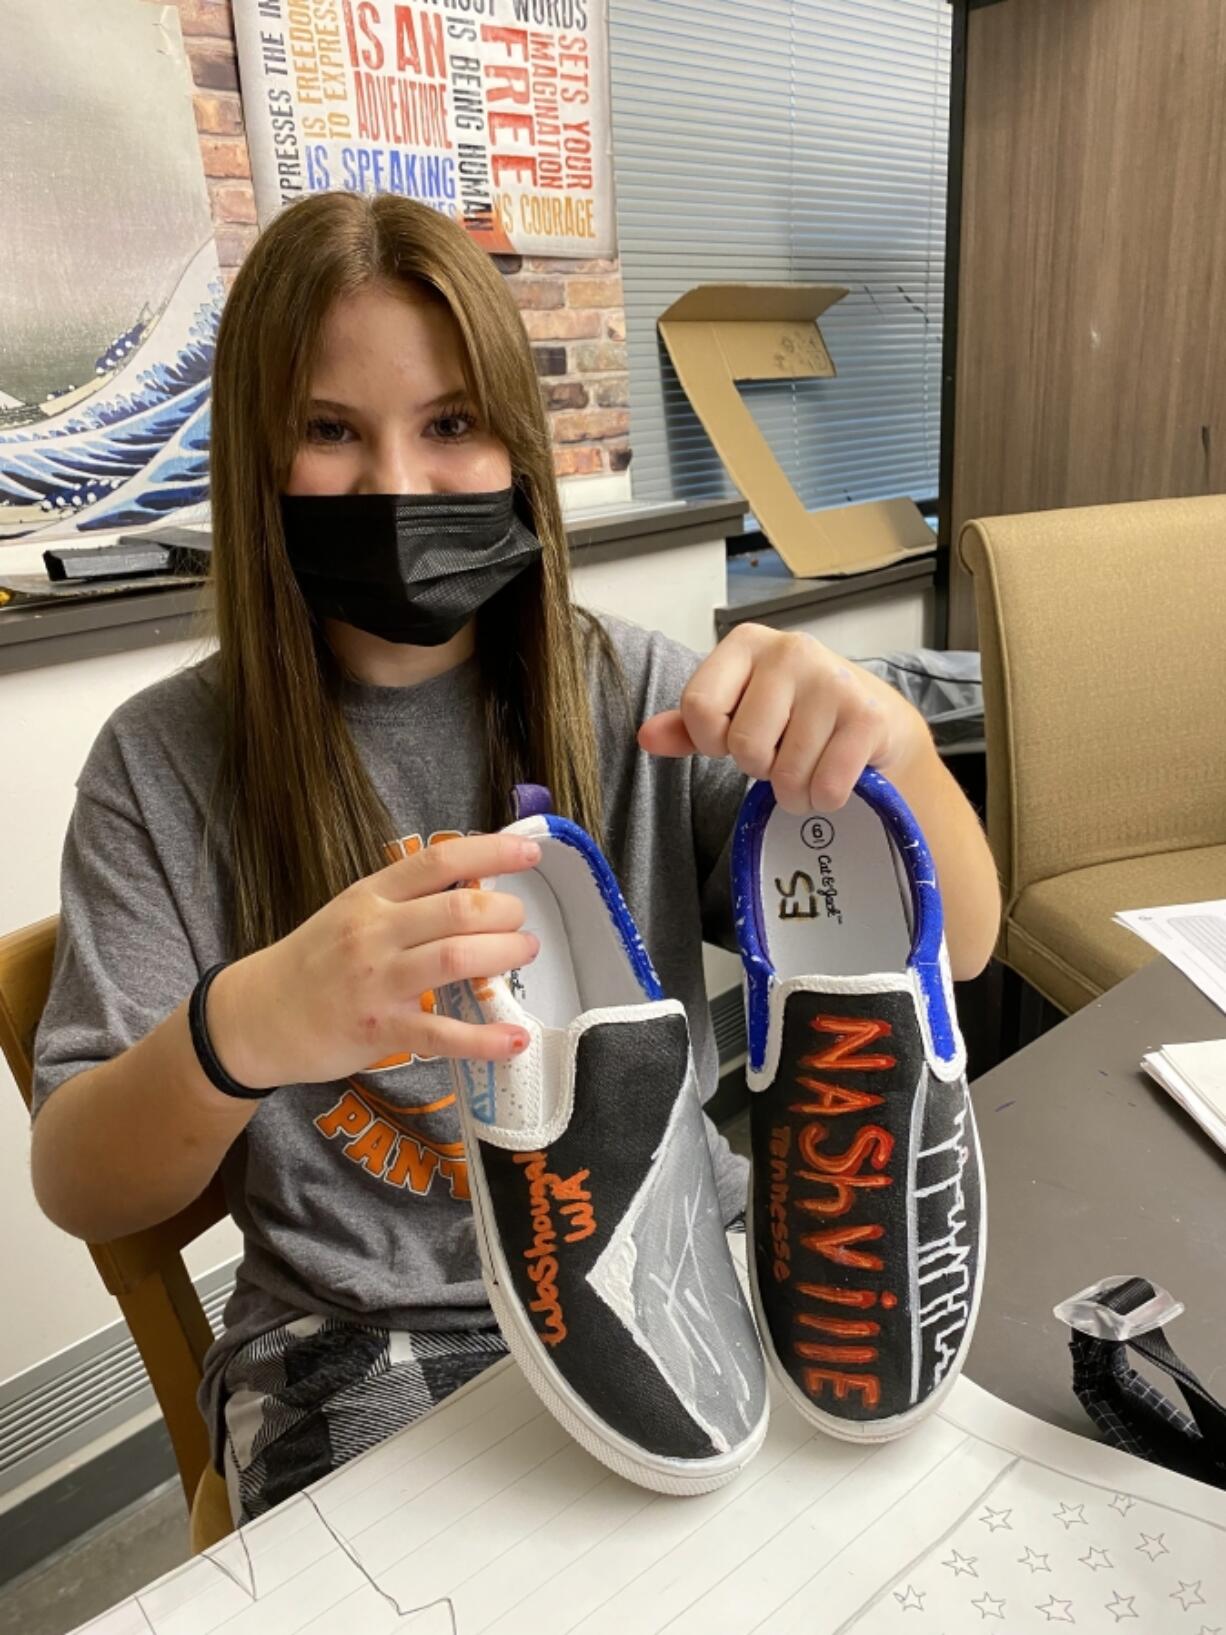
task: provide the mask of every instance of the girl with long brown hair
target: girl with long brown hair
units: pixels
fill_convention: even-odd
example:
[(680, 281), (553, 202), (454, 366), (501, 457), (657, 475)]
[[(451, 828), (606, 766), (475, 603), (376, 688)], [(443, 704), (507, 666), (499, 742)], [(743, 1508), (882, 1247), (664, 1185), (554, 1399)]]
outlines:
[[(954, 975), (973, 975), (989, 957), (998, 919), (995, 873), (977, 820), (937, 757), (922, 719), (889, 688), (808, 638), (744, 626), (703, 661), (662, 637), (578, 612), (569, 599), (567, 546), (531, 349), (502, 276), (456, 224), (409, 200), (327, 193), (289, 208), (263, 233), (239, 274), (223, 315), (214, 374), (212, 501), (218, 652), (126, 702), (103, 729), (82, 772), (66, 845), (55, 978), (37, 1045), (34, 1178), (42, 1208), (67, 1231), (98, 1241), (155, 1223), (187, 1205), (220, 1170), (245, 1251), (201, 1398), (236, 1515), (254, 1515), (416, 1416), (502, 1352), (480, 1279), (448, 1058), (511, 1059), (527, 1042), (511, 1025), (462, 1023), (431, 1008), (437, 985), (521, 969), (537, 952), (517, 897), (464, 884), (533, 867), (534, 845), (500, 833), (516, 783), (547, 784), (558, 807), (603, 843), (666, 990), (686, 1003), (703, 1094), (714, 1088), (716, 1061), (702, 978), (701, 939), (731, 942), (727, 848), (747, 776), (769, 778), (789, 811), (838, 808), (867, 763), (888, 770), (926, 831), (943, 878)], [(709, 1129), (726, 1219), (744, 1209), (744, 1166)], [(231, 1090), (204, 1070), (210, 1050)]]

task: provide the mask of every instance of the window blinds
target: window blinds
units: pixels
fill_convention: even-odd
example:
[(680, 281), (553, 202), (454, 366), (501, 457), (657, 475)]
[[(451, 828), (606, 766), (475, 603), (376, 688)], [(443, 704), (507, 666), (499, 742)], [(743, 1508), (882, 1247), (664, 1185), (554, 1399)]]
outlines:
[(733, 491), (658, 342), (655, 318), (678, 296), (698, 283), (742, 281), (837, 283), (850, 292), (821, 319), (838, 375), (834, 380), (744, 384), (743, 397), (808, 509), (905, 494), (918, 499), (937, 493), (950, 25), (948, 0), (610, 0), (610, 51), (619, 237), (626, 304), (635, 500), (643, 502), (720, 497)]

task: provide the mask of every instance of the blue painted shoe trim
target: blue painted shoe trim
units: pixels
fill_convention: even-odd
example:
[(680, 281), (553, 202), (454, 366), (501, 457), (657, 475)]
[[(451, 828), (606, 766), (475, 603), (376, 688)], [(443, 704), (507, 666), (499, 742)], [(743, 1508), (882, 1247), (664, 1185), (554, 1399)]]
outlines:
[(666, 996), (613, 872), (603, 854), (585, 830), (564, 817), (548, 814), (545, 819), (551, 837), (569, 845), (583, 857), (621, 940), (628, 959), (646, 999), (659, 1000)]
[(769, 993), (776, 974), (768, 954), (759, 886), (761, 852), (766, 825), (776, 804), (771, 784), (762, 781), (752, 784), (744, 797), (734, 833), (731, 867), (734, 922), (738, 937), (746, 983), (747, 1030), (750, 1067), (759, 1071), (765, 1059), (769, 1017)]

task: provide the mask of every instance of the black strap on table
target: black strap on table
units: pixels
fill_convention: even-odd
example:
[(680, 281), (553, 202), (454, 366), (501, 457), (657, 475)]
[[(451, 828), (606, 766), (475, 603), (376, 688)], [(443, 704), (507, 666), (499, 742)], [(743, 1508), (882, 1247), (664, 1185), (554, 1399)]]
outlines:
[[(1226, 1409), (1214, 1399), (1173, 1350), (1160, 1327), (1126, 1341), (1092, 1337), (1075, 1330), (1070, 1341), (1076, 1395), (1105, 1439), (1117, 1448), (1226, 1489)], [(1156, 1298), (1153, 1284), (1134, 1276), (1098, 1296), (1098, 1304), (1123, 1316)], [(1186, 1414), (1130, 1366), (1126, 1355), (1128, 1348), (1175, 1381), (1188, 1409)]]

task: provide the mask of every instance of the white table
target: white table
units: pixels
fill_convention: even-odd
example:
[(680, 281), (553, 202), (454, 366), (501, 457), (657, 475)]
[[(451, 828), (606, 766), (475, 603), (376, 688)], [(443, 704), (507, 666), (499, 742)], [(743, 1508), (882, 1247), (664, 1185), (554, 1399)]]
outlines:
[(1075, 1625), (1075, 1635), (1203, 1635), (1226, 1623), (1226, 1495), (1041, 1423), (961, 1380), (940, 1410), (905, 1440), (877, 1446), (837, 1442), (811, 1431), (789, 1407), (777, 1403), (763, 1451), (732, 1485), (698, 1499), (655, 1496), (610, 1474), (559, 1430), (509, 1360), (495, 1366), (421, 1421), (85, 1627), (94, 1635), (558, 1635), (851, 1635), (966, 1635), (980, 1629), (1018, 1635)]

